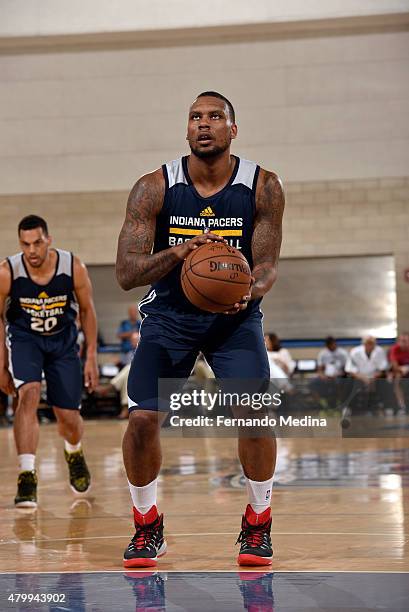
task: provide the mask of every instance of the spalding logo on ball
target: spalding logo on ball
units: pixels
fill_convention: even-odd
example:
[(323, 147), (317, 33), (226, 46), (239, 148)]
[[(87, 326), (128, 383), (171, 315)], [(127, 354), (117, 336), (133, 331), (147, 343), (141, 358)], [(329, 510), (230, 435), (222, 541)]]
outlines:
[(181, 283), (184, 293), (189, 301), (199, 309), (214, 313), (220, 313), (233, 308), (235, 303), (239, 302), (243, 296), (249, 293), (251, 278), (251, 270), (245, 257), (236, 249), (224, 243), (211, 242), (203, 245), (194, 250), (189, 254), (184, 262), (181, 273)]

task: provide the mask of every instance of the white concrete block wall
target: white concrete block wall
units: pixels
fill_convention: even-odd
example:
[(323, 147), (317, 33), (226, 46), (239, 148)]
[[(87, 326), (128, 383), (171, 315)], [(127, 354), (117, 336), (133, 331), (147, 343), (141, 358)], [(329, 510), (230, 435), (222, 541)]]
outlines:
[(113, 190), (127, 190), (137, 176), (186, 151), (185, 128), (188, 105), (199, 91), (211, 88), (220, 90), (232, 99), (238, 113), (239, 136), (234, 146), (236, 152), (278, 171), (286, 181), (335, 180), (409, 176), (409, 32), (384, 33), (177, 47), (7, 55), (0, 56), (0, 193), (8, 194)]

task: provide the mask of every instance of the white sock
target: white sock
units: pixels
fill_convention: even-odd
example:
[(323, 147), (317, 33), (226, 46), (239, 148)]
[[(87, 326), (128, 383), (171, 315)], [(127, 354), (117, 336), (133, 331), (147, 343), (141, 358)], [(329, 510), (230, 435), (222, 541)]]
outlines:
[(273, 482), (273, 477), (265, 481), (260, 482), (251, 480), (245, 477), (246, 486), (250, 505), (257, 514), (261, 513), (269, 507), (270, 507)]
[(64, 447), (67, 452), (70, 453), (76, 452), (80, 450), (82, 446), (81, 443), (81, 441), (76, 444), (70, 444), (68, 441), (64, 440)]
[(25, 471), (33, 471), (35, 468), (35, 455), (26, 453), (18, 455), (19, 468), (20, 472)]
[(148, 484), (144, 486), (140, 487), (133, 485), (128, 481), (129, 488), (133, 503), (135, 507), (141, 514), (145, 514), (149, 511), (151, 507), (157, 503), (157, 484), (158, 480), (157, 478)]

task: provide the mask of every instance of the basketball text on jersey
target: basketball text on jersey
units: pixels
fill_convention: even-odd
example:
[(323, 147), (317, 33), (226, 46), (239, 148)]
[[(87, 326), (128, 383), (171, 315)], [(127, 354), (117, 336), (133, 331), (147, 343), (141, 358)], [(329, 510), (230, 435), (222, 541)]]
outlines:
[(20, 306), (24, 309), (25, 312), (31, 315), (31, 329), (39, 331), (45, 330), (44, 331), (49, 332), (57, 326), (58, 322), (57, 316), (64, 315), (64, 309), (67, 305), (68, 295), (61, 295), (49, 297), (46, 292), (40, 292), (38, 298), (23, 297), (19, 297)]
[(243, 217), (218, 217), (212, 212), (214, 218), (209, 218), (210, 214), (205, 217), (170, 216), (169, 239), (169, 246), (174, 246), (190, 239), (194, 236), (202, 234), (207, 227), (211, 232), (221, 236), (226, 237), (228, 243), (241, 251), (242, 246), (240, 239), (243, 233), (243, 229), (237, 229), (243, 227)]
[(78, 310), (78, 305), (75, 298), (72, 273), (73, 265), (73, 257), (71, 253), (56, 248), (57, 258), (56, 270), (53, 277), (43, 288), (31, 279), (26, 267), (21, 253), (15, 255), (8, 258), (12, 276), (12, 285), (10, 295), (10, 299), (6, 313), (6, 318), (11, 330), (15, 329), (24, 330), (38, 334), (56, 334), (68, 326), (74, 325)]

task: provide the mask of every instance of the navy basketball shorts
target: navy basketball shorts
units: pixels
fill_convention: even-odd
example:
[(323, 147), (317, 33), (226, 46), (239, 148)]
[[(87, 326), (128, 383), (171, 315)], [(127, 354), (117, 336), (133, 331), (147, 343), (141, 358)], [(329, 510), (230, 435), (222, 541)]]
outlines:
[(57, 334), (48, 336), (42, 336), (14, 328), (8, 330), (7, 342), (9, 351), (9, 368), (17, 390), (27, 383), (34, 382), (41, 382), (43, 372), (47, 387), (47, 403), (52, 406), (67, 409), (79, 409), (81, 404), (82, 386), (82, 372), (80, 360), (78, 355), (77, 332), (76, 327), (71, 327)]
[(216, 379), (257, 379), (268, 383), (270, 375), (262, 325), (262, 314), (258, 309), (251, 313), (242, 312), (236, 315), (218, 315), (214, 317), (202, 317), (191, 314), (181, 314), (175, 310), (150, 311), (142, 323), (140, 333), (140, 341), (131, 365), (128, 381), (129, 412), (140, 409), (166, 412), (169, 408), (167, 404), (159, 401), (158, 379), (187, 379), (192, 372), (198, 353), (202, 352), (215, 375)]

